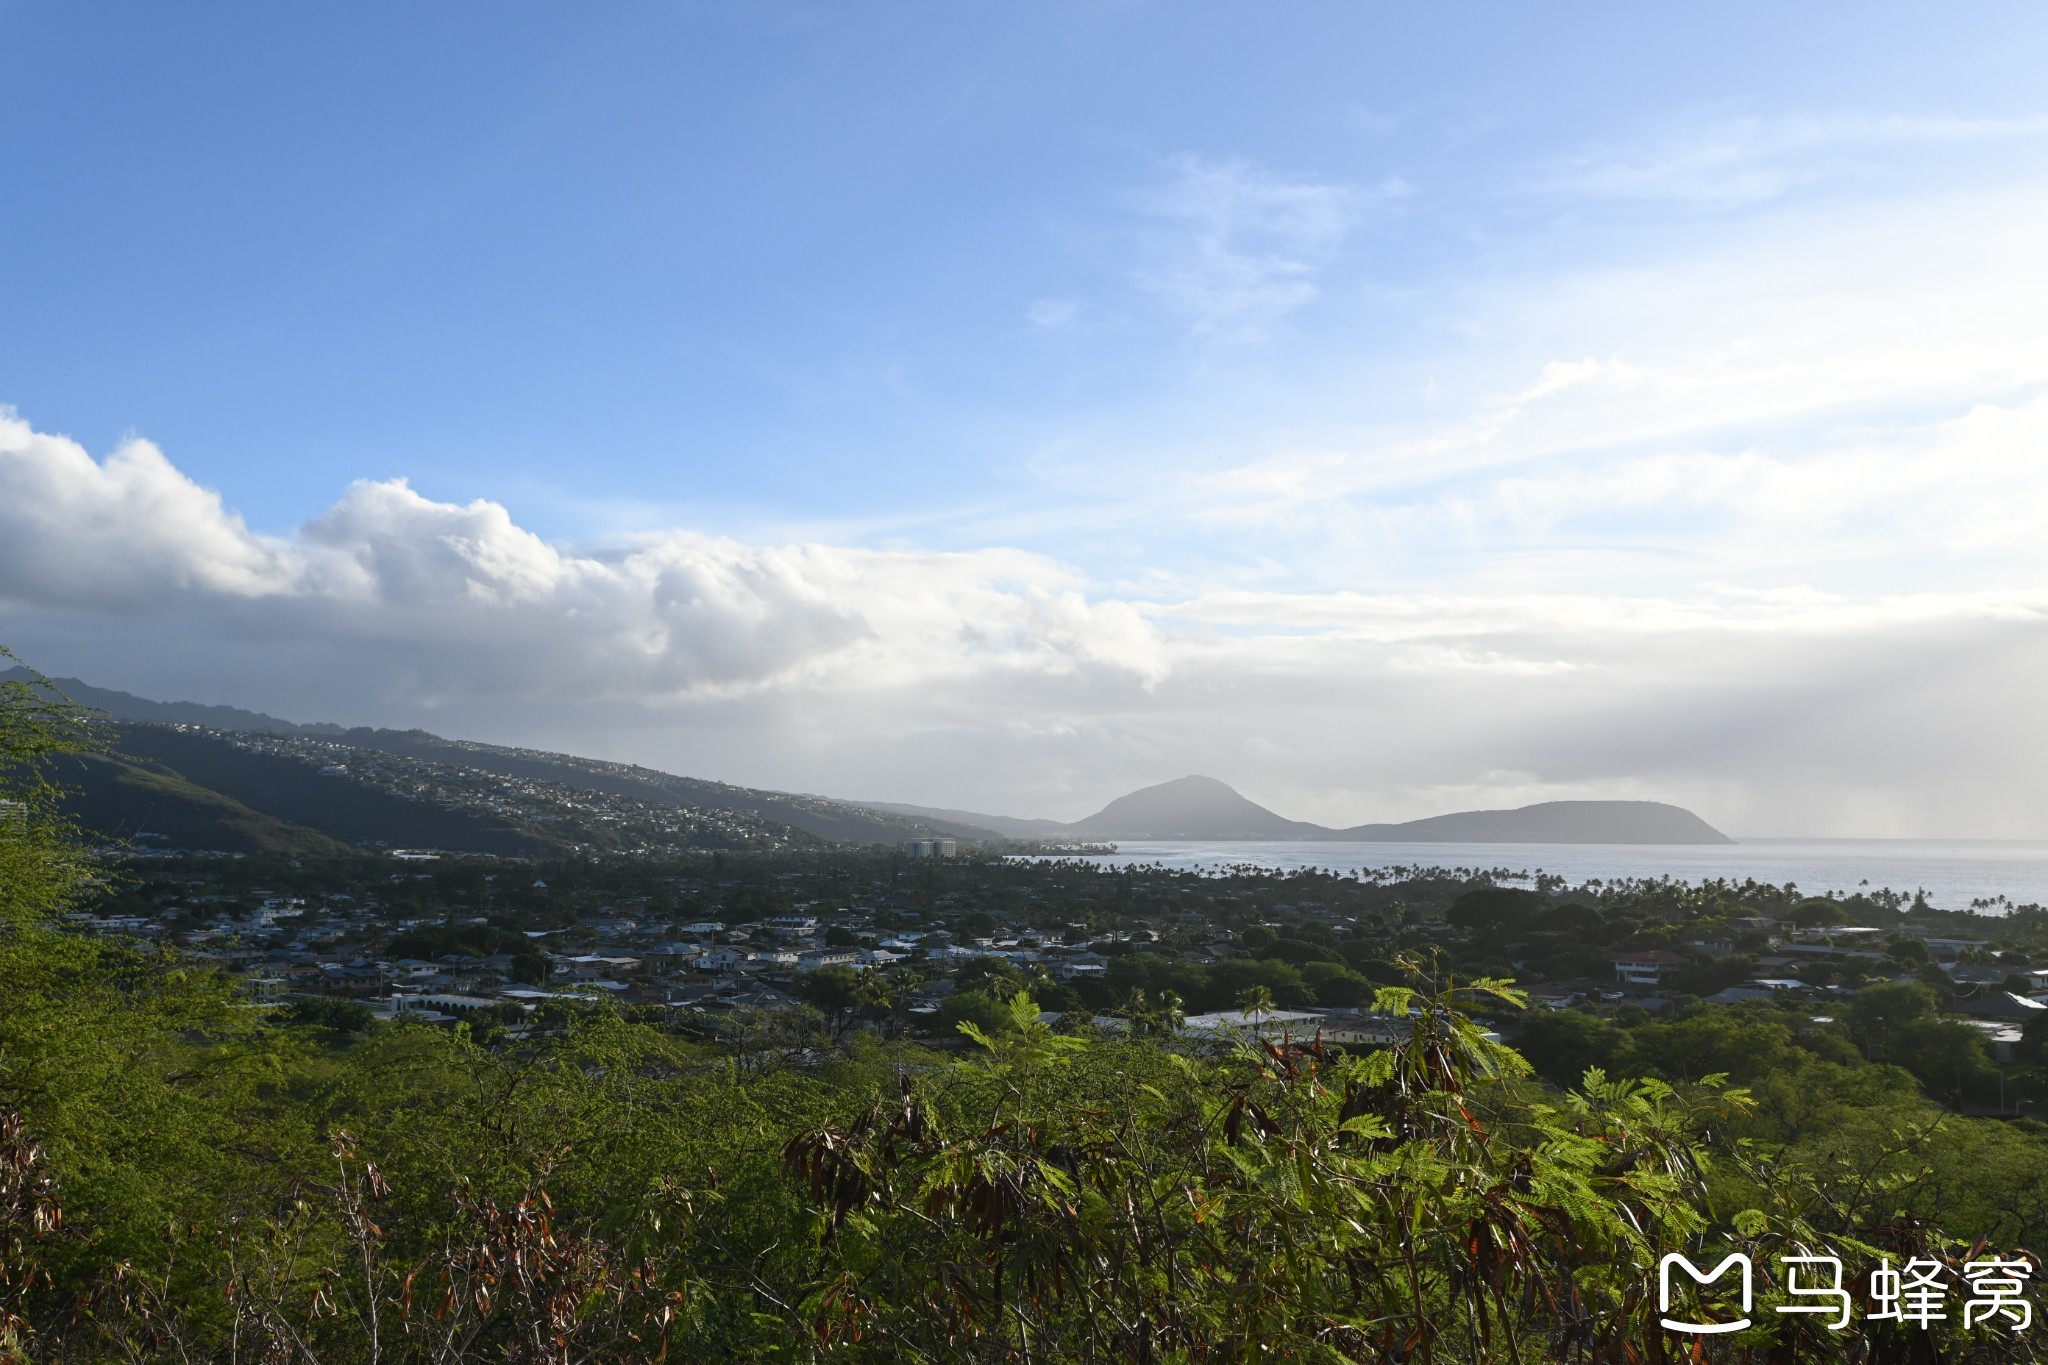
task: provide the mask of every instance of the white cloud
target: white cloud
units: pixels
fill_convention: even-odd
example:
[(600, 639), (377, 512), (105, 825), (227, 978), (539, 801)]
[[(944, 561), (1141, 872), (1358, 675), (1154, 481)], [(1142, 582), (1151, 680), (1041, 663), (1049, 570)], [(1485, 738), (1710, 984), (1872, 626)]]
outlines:
[(1042, 299), (1033, 302), (1027, 310), (1026, 315), (1028, 321), (1035, 326), (1048, 329), (1062, 327), (1073, 323), (1079, 316), (1079, 307), (1074, 301), (1063, 299)]
[[(1202, 333), (1253, 333), (1316, 298), (1318, 270), (1351, 229), (1369, 196), (1346, 184), (1274, 176), (1238, 159), (1209, 159), (1184, 154), (1170, 160), (1168, 183), (1135, 197), (1138, 208), (1165, 226), (1148, 238), (1147, 259), (1136, 274), (1142, 288)], [(1406, 194), (1408, 187), (1392, 182), (1380, 192), (1389, 199)]]
[(1497, 282), (1473, 291), (1455, 316), (1471, 347), (1423, 361), (1465, 393), (1499, 394), (1441, 416), (1344, 432), (1332, 422), (1256, 459), (1195, 471), (1173, 485), (1176, 509), (1215, 546), (1285, 542), (1292, 579), (1327, 586), (1688, 595), (1710, 580), (1770, 590), (1800, 583), (1863, 594), (1959, 590), (2048, 579), (2048, 482), (2039, 452), (2048, 447), (2048, 343), (2035, 321), (2048, 310), (2048, 275), (2035, 244), (2048, 234), (2048, 191), (2024, 185), (1990, 192), (1949, 193), (1877, 214), (1858, 204), (1786, 208), (1609, 265)]
[(1346, 113), (1351, 124), (1374, 138), (1384, 138), (1390, 136), (1409, 120), (1411, 115), (1377, 109), (1356, 103), (1347, 109)]
[(359, 482), (293, 539), (262, 538), (144, 442), (130, 442), (100, 464), (71, 440), (39, 434), (10, 414), (0, 421), (0, 602), (39, 611), (150, 613), (271, 628), (281, 648), (312, 639), (348, 643), (370, 661), (397, 666), (424, 697), (507, 690), (535, 696), (686, 700), (796, 685), (861, 687), (929, 684), (981, 671), (1109, 669), (1149, 683), (1164, 669), (1156, 633), (1123, 604), (1088, 602), (1071, 573), (1040, 557), (1004, 549), (952, 555), (855, 550), (820, 545), (750, 546), (719, 537), (675, 531), (598, 549), (554, 545), (515, 524), (505, 507), (483, 500), (460, 506), (427, 500), (402, 482)]
[(1492, 401), (1489, 406), (1518, 407), (1539, 402), (1562, 393), (1594, 387), (1615, 391), (1636, 389), (1664, 378), (1646, 367), (1632, 364), (1617, 356), (1604, 361), (1590, 357), (1571, 361), (1552, 361), (1545, 364), (1535, 382), (1517, 393)]
[(197, 486), (180, 474), (154, 445), (142, 440), (127, 440), (100, 466), (76, 442), (34, 431), (10, 409), (0, 408), (0, 582), (50, 603), (118, 603), (123, 610), (143, 609), (179, 591), (211, 592), (238, 597), (260, 597), (290, 590), (296, 567), (285, 546), (250, 533), (239, 518), (225, 510), (218, 495)]
[[(537, 536), (497, 503), (436, 503), (401, 483), (359, 483), (292, 536), (262, 536), (139, 439), (98, 461), (73, 443), (0, 418), (0, 632), (39, 665), (146, 692), (568, 748), (755, 784), (1071, 817), (1142, 781), (1211, 771), (1301, 817), (1337, 824), (1563, 796), (1649, 796), (1682, 802), (1737, 833), (2048, 834), (2048, 802), (2028, 759), (2048, 746), (2034, 681), (2048, 670), (2048, 269), (2048, 193), (2026, 181), (1899, 202), (1783, 203), (1565, 272), (1473, 276), (1414, 365), (1453, 393), (1406, 421), (1326, 401), (1380, 379), (1330, 324), (1331, 363), (1259, 392), (1284, 425), (1188, 394), (1187, 451), (1135, 455), (1078, 438), (1039, 490), (914, 528), (969, 548), (945, 554), (862, 548), (905, 529), (884, 523), (745, 541), (679, 529), (584, 545)], [(1368, 203), (1342, 186), (1280, 180), (1240, 164), (1185, 160), (1147, 208), (1158, 227), (1148, 288), (1194, 327), (1216, 336), (1253, 333), (1309, 300)]]
[[(1739, 832), (2029, 834), (2048, 824), (2048, 804), (2024, 759), (2048, 739), (2029, 681), (2048, 661), (2048, 576), (2008, 589), (1866, 593), (1821, 589), (1791, 574), (1770, 585), (1696, 582), (1683, 591), (1338, 591), (1213, 588), (1167, 599), (1110, 594), (1072, 568), (1014, 549), (919, 555), (812, 543), (764, 546), (677, 530), (596, 547), (555, 544), (523, 528), (497, 503), (436, 503), (401, 483), (359, 483), (292, 537), (262, 538), (152, 450), (132, 442), (103, 462), (10, 416), (0, 434), (0, 626), (34, 663), (150, 694), (236, 702), (303, 718), (424, 726), (471, 737), (558, 747), (754, 784), (1073, 817), (1134, 784), (1204, 770), (1240, 783), (1294, 815), (1338, 824), (1564, 796), (1648, 796), (1678, 801)], [(1557, 517), (1573, 501), (1687, 497), (1710, 478), (1682, 470), (1641, 492), (1625, 476), (1564, 499), (1504, 484), (1487, 516)], [(1872, 496), (1962, 522), (1991, 506), (1996, 534), (2026, 540), (2035, 525), (2017, 497), (1991, 486), (1948, 507), (1921, 480), (1904, 477)], [(1936, 443), (1990, 442), (2016, 461), (2039, 440), (2048, 411), (1977, 410), (1944, 428)], [(1774, 500), (1835, 494), (1744, 490), (1768, 473), (1709, 491), (1751, 518)]]
[(1612, 146), (1583, 152), (1552, 167), (1535, 182), (1541, 191), (1622, 200), (1670, 200), (1705, 205), (1742, 205), (1771, 199), (1834, 174), (1857, 169), (1861, 158), (1916, 149), (1938, 149), (1961, 143), (2038, 138), (2048, 134), (2048, 118), (1973, 118), (1948, 115), (1875, 115), (1852, 113), (1812, 113), (1771, 117), (1719, 117), (1628, 146)]

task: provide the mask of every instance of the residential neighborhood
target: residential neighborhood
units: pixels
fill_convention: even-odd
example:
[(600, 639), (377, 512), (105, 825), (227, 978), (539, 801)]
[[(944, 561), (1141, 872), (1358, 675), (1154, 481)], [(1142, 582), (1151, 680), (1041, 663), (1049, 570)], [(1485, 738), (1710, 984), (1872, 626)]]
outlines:
[[(1633, 910), (1609, 889), (1595, 897), (1550, 883), (1526, 890), (1444, 873), (1378, 882), (1329, 876), (1198, 877), (1098, 871), (1081, 859), (939, 855), (927, 844), (846, 857), (839, 873), (705, 855), (676, 863), (624, 858), (545, 864), (486, 855), (400, 850), (322, 864), (198, 857), (134, 859), (139, 884), (116, 904), (70, 917), (73, 930), (135, 941), (232, 975), (252, 1008), (310, 1008), (297, 1002), (349, 1001), (374, 1021), (524, 1031), (600, 1002), (713, 1040), (756, 1028), (763, 1017), (956, 1044), (959, 1025), (1008, 991), (1030, 990), (1046, 1021), (1113, 1029), (1170, 1027), (1192, 1040), (1287, 1036), (1352, 1047), (1383, 1046), (1403, 1036), (1405, 1021), (1382, 1008), (1379, 989), (1455, 970), (1512, 979), (1527, 1008), (1496, 1000), (1481, 1021), (1512, 1041), (1542, 1016), (1569, 1013), (1602, 1019), (1667, 1018), (1711, 1008), (1751, 1008), (1827, 1023), (1875, 984), (1925, 991), (1941, 1017), (1978, 1034), (1988, 1065), (2015, 1066), (2047, 1028), (2048, 957), (1903, 903), (1855, 905), (1776, 894), (1772, 914)], [(1978, 924), (2032, 928), (2031, 911)], [(1854, 909), (1887, 923), (1848, 923)]]

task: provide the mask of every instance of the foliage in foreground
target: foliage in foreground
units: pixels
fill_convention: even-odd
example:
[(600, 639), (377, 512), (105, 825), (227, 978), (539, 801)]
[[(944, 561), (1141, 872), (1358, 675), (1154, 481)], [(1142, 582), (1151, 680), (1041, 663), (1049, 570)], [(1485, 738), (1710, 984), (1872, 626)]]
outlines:
[[(1786, 1300), (1777, 1257), (1830, 1249), (1859, 1286), (1881, 1256), (1954, 1266), (1985, 1253), (2014, 1216), (1941, 1151), (1943, 1119), (1912, 1111), (1847, 1143), (1773, 1140), (1751, 1095), (1715, 1076), (1623, 1081), (1591, 1068), (1575, 1090), (1549, 1089), (1471, 1020), (1476, 1002), (1516, 1003), (1503, 981), (1422, 997), (1392, 988), (1377, 1003), (1415, 1023), (1404, 1045), (1352, 1057), (1310, 1041), (1209, 1052), (1173, 1034), (1123, 1039), (1046, 1030), (1027, 994), (1011, 998), (1008, 1018), (964, 1021), (976, 1051), (964, 1058), (852, 1039), (813, 1066), (744, 1069), (734, 1055), (596, 1010), (519, 1041), (395, 1024), (356, 1034), (333, 1016), (291, 1022), (243, 1005), (214, 973), (48, 927), (96, 874), (57, 818), (35, 764), (88, 740), (70, 718), (12, 691), (0, 699), (0, 1361), (417, 1362), (804, 1359), (971, 1361), (1243, 1361), (2032, 1360), (2026, 1341), (1949, 1319), (1927, 1330), (1870, 1324), (1844, 1335), (1772, 1310)], [(1657, 1326), (1656, 1260), (1673, 1250), (1706, 1264), (1747, 1251), (1763, 1275), (1753, 1329), (1682, 1348)]]
[[(604, 1013), (513, 1052), (478, 1047), (465, 1032), (389, 1026), (354, 1044), (205, 1011), (175, 991), (95, 1001), (127, 1023), (95, 1031), (46, 1007), (36, 1040), (12, 1012), (0, 1037), (0, 1088), (20, 1112), (0, 1125), (0, 1360), (403, 1362), (709, 1359), (1308, 1361), (1617, 1361), (1679, 1357), (1680, 1341), (1657, 1328), (1656, 1260), (1675, 1249), (1708, 1266), (1733, 1249), (1751, 1253), (1762, 1276), (1755, 1330), (1708, 1343), (1700, 1359), (2031, 1360), (2023, 1341), (1988, 1330), (1834, 1332), (1769, 1309), (1785, 1300), (1775, 1257), (1828, 1247), (1861, 1284), (1880, 1256), (1959, 1262), (1985, 1251), (1921, 1214), (1922, 1167), (1910, 1157), (1857, 1169), (1785, 1160), (1711, 1135), (1751, 1103), (1717, 1081), (1684, 1087), (1590, 1075), (1568, 1094), (1546, 1089), (1467, 1015), (1474, 996), (1510, 993), (1485, 983), (1433, 999), (1388, 992), (1383, 1005), (1420, 1011), (1402, 1047), (1349, 1057), (1310, 1041), (1202, 1055), (1173, 1042), (1050, 1032), (1020, 996), (1013, 1027), (956, 1059), (860, 1044), (819, 1071), (738, 1075), (725, 1059)], [(119, 1073), (87, 1064), (68, 1085), (29, 1058), (53, 1046), (84, 1062), (105, 1047), (135, 1064)], [(7, 945), (15, 973), (38, 937), (17, 932)], [(77, 965), (48, 940), (52, 971)]]

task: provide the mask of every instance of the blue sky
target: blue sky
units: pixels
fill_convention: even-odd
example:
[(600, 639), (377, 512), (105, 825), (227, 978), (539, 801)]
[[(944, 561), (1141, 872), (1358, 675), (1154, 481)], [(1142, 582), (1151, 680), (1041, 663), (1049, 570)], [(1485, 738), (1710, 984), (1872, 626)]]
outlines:
[(1752, 832), (2048, 834), (2048, 812), (2010, 756), (2041, 724), (2010, 686), (2042, 653), (2048, 189), (2047, 13), (2034, 6), (1370, 6), (1052, 3), (0, 7), (9, 88), (0, 133), (0, 398), (15, 414), (1, 442), (0, 636), (45, 668), (145, 691), (600, 751), (741, 782), (1070, 815), (1139, 782), (1210, 769), (1293, 815), (1347, 821), (1554, 795), (1661, 795)]

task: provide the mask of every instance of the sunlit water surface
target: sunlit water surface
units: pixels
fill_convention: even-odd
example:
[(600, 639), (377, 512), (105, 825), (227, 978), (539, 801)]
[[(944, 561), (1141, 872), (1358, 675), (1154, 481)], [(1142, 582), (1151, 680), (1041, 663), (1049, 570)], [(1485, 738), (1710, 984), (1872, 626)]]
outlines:
[(1111, 866), (1153, 864), (1214, 872), (1242, 865), (1285, 870), (1316, 868), (1342, 873), (1412, 867), (1482, 870), (1530, 879), (1540, 873), (1562, 877), (1568, 885), (1661, 877), (1692, 883), (1711, 879), (1754, 880), (1779, 886), (1790, 883), (1810, 895), (1891, 889), (1908, 896), (1921, 891), (1931, 905), (1944, 909), (1989, 908), (2048, 903), (2048, 842), (2000, 841), (1750, 839), (1731, 845), (1639, 845), (1481, 844), (1250, 841), (1118, 841), (1116, 854), (1088, 860)]

